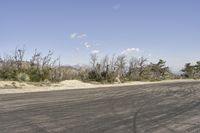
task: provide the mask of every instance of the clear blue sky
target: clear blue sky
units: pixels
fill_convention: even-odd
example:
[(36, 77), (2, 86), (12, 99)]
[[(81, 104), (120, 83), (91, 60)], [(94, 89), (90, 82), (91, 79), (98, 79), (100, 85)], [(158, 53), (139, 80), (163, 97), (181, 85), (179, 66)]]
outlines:
[(135, 56), (140, 56), (142, 55), (148, 57), (150, 61), (155, 61), (160, 58), (164, 58), (173, 69), (179, 69), (185, 63), (200, 60), (200, 0), (0, 0), (0, 53), (8, 53), (15, 49), (16, 45), (19, 47), (25, 45), (27, 50), (28, 55), (36, 49), (45, 53), (48, 49), (55, 51), (55, 56), (61, 56), (62, 62), (65, 64), (79, 64), (88, 63), (88, 57), (91, 52), (96, 52), (101, 56), (106, 54), (110, 54), (114, 53), (119, 54), (124, 53)]

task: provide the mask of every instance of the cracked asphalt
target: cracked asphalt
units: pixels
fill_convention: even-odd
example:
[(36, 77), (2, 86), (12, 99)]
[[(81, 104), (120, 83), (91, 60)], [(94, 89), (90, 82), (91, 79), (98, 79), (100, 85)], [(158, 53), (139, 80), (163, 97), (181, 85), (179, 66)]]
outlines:
[(143, 85), (120, 87), (77, 90), (69, 90), (46, 92), (29, 93), (19, 94), (8, 94), (0, 95), (0, 133), (200, 133), (200, 81), (193, 82), (167, 83), (147, 85)]

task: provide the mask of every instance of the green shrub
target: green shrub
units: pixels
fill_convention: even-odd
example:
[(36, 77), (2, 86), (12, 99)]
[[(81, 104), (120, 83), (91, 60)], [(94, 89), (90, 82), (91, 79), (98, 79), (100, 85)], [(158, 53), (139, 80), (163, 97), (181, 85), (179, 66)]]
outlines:
[(30, 78), (28, 74), (24, 73), (20, 73), (16, 75), (18, 76), (16, 77), (18, 81), (30, 81)]
[(88, 75), (88, 79), (92, 81), (95, 81), (100, 82), (102, 79), (101, 74), (97, 73), (97, 72), (93, 70), (89, 72)]

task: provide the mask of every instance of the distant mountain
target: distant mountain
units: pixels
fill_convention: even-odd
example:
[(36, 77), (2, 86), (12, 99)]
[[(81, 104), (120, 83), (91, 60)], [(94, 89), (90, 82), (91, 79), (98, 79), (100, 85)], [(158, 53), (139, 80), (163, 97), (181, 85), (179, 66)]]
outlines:
[(78, 64), (76, 65), (71, 66), (75, 68), (77, 69), (84, 68), (89, 68), (89, 65), (82, 64)]

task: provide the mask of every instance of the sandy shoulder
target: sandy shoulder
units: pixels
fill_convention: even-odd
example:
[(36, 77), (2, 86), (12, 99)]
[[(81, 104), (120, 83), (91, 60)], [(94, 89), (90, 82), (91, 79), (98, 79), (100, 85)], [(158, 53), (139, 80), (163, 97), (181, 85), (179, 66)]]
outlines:
[(21, 93), (37, 92), (50, 91), (64, 90), (79, 89), (87, 89), (92, 88), (109, 87), (126, 86), (138, 85), (153, 84), (166, 83), (183, 82), (189, 82), (200, 81), (198, 80), (167, 80), (156, 82), (139, 82), (141, 81), (130, 82), (119, 84), (96, 84), (86, 83), (76, 80), (66, 80), (68, 81), (63, 81), (59, 83), (55, 84), (51, 84), (50, 86), (37, 86), (33, 84), (16, 82), (17, 81), (0, 81), (0, 94), (4, 94)]

